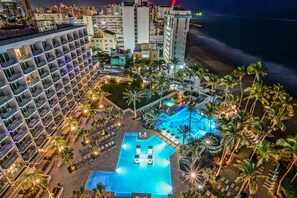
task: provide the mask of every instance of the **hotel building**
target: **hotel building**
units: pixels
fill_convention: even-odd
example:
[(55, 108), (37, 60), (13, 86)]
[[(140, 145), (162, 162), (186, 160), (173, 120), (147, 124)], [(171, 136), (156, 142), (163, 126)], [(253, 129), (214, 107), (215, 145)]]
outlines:
[(165, 17), (164, 28), (164, 33), (163, 56), (165, 61), (168, 62), (174, 58), (178, 58), (181, 63), (184, 63), (186, 44), (187, 36), (188, 30), (189, 32), (189, 27), (191, 16), (191, 11), (186, 11), (182, 9), (178, 8), (173, 8), (173, 9), (166, 12), (164, 16)]
[(87, 30), (85, 26), (69, 26), (63, 27), (44, 32), (38, 32), (34, 34), (26, 35), (0, 41), (0, 133), (0, 198), (4, 192), (26, 167), (25, 164), (36, 163), (40, 163), (45, 154), (45, 148), (48, 147), (51, 137), (57, 133), (56, 129), (63, 121), (76, 104), (83, 96), (91, 85), (95, 82), (98, 75), (97, 69), (98, 65), (93, 64), (91, 54), (91, 50)]

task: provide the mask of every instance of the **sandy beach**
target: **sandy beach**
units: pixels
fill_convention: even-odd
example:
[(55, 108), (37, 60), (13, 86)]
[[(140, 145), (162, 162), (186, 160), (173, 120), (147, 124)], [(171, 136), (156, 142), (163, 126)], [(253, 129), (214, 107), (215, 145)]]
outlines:
[[(195, 38), (196, 34), (202, 34), (195, 28), (191, 28), (188, 34), (186, 52), (186, 58), (189, 63), (192, 64), (196, 63), (208, 69), (210, 72), (215, 73), (222, 77), (223, 76), (231, 73), (237, 66), (236, 64), (231, 61), (226, 59), (218, 54), (207, 49)], [(286, 124), (287, 128), (286, 132), (277, 132), (273, 133), (276, 138), (283, 137), (287, 135), (296, 135), (296, 131), (297, 119), (296, 112), (295, 116), (289, 120), (286, 120), (284, 123)], [(252, 77), (245, 77), (243, 80), (243, 87), (246, 87), (252, 84)], [(234, 90), (235, 92), (239, 92), (238, 86), (236, 86)], [(297, 112), (297, 106), (294, 111)], [(258, 104), (257, 108), (261, 107)]]

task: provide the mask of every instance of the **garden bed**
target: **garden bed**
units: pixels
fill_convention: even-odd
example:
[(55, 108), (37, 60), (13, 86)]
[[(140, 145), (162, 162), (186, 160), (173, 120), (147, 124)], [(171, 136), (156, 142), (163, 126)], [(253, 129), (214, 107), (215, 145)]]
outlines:
[[(133, 105), (132, 103), (129, 105), (127, 104), (125, 99), (123, 99), (123, 91), (124, 93), (126, 89), (131, 89), (131, 86), (127, 83), (116, 83), (110, 82), (107, 86), (103, 87), (103, 88), (105, 92), (109, 92), (110, 94), (111, 95), (105, 97), (123, 110), (128, 109), (128, 108), (133, 109)], [(150, 99), (144, 97), (140, 102), (137, 102), (137, 109), (142, 107), (153, 102), (157, 100), (159, 100), (160, 96), (159, 95), (155, 93)], [(171, 93), (173, 93), (169, 91), (168, 91), (163, 94), (163, 97)]]

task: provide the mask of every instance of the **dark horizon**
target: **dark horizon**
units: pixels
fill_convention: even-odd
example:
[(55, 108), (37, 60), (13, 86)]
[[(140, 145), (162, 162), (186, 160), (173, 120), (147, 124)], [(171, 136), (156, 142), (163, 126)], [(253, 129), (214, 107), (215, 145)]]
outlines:
[[(176, 0), (177, 4), (182, 6), (195, 12), (197, 11), (201, 11), (209, 13), (227, 15), (257, 17), (278, 18), (297, 19), (297, 0), (286, 0), (286, 3), (273, 0), (255, 0), (236, 2), (233, 0), (215, 0), (211, 1), (207, 0)], [(96, 7), (108, 4), (114, 3), (118, 3), (123, 2), (118, 0), (86, 0), (82, 1), (78, 0), (46, 0), (42, 1), (38, 0), (31, 0), (32, 5), (34, 8), (42, 6), (46, 7), (50, 7), (52, 5), (61, 3), (61, 2), (67, 5), (71, 5), (75, 4), (79, 5), (94, 6)], [(153, 0), (152, 3), (159, 5), (170, 5), (171, 0)]]

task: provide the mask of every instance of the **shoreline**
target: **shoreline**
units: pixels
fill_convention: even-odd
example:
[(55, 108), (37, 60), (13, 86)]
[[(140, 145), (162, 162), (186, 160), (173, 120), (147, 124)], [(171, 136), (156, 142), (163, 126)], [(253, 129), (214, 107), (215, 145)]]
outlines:
[[(200, 32), (197, 29), (196, 32), (192, 31), (188, 33), (186, 51), (186, 59), (188, 60), (190, 59), (192, 64), (194, 63), (199, 64), (208, 69), (212, 73), (218, 74), (221, 78), (225, 75), (229, 74), (238, 66), (232, 60), (228, 60), (223, 56), (216, 53), (209, 49), (207, 49), (194, 38), (195, 34)], [(277, 138), (282, 137), (282, 139), (286, 135), (296, 135), (296, 130), (295, 130), (297, 123), (297, 107), (295, 107), (295, 116), (292, 118), (284, 122), (287, 127), (286, 132), (275, 132), (274, 135)], [(253, 76), (247, 76), (242, 80), (244, 90), (248, 86), (252, 86)], [(275, 82), (271, 82), (269, 79), (265, 78), (263, 83), (270, 85), (275, 84)], [(290, 95), (296, 98), (296, 94), (292, 93), (292, 92), (285, 88)], [(235, 86), (234, 89), (235, 92), (240, 92), (238, 86)], [(256, 109), (261, 107), (257, 106)], [(204, 35), (201, 32), (200, 35)]]

